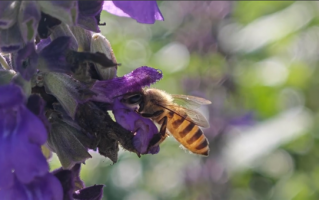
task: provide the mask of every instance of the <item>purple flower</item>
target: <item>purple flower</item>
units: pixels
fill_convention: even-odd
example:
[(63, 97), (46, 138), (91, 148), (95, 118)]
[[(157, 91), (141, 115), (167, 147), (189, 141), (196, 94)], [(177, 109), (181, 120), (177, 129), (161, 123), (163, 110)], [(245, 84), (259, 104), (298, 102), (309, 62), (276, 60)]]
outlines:
[(95, 185), (77, 191), (73, 194), (73, 198), (77, 200), (101, 200), (103, 196), (103, 189), (104, 185)]
[(112, 111), (116, 120), (121, 126), (135, 134), (135, 136), (133, 139), (133, 143), (138, 152), (142, 154), (150, 153), (155, 154), (159, 152), (159, 146), (152, 147), (148, 153), (147, 150), (151, 139), (152, 139), (154, 135), (158, 133), (158, 129), (157, 128), (151, 120), (143, 117), (134, 111), (130, 108), (121, 103), (120, 98), (117, 98), (114, 102), (113, 106)]
[(80, 178), (80, 172), (81, 164), (77, 164), (70, 170), (66, 170), (61, 168), (53, 171), (52, 174), (53, 174), (57, 177), (61, 184), (63, 189), (63, 199), (73, 199), (73, 198), (77, 200), (99, 200), (102, 198), (103, 194), (103, 185), (96, 185), (89, 187), (84, 188), (86, 187), (85, 186), (83, 182)]
[(29, 43), (21, 49), (16, 53), (12, 53), (13, 58), (14, 57), (12, 65), (14, 70), (18, 71), (24, 79), (29, 80), (31, 79), (32, 75), (34, 75), (36, 71), (38, 56), (35, 50), (35, 46), (33, 42), (31, 43)]
[(24, 106), (25, 99), (20, 88), (18, 86), (12, 85), (0, 86), (0, 92), (1, 96), (0, 101), (0, 171), (1, 175), (0, 182), (0, 189), (6, 189), (15, 185), (15, 178), (23, 184), (31, 183), (36, 177), (43, 176), (48, 172), (48, 165), (41, 151), (41, 146), (46, 142), (47, 136), (46, 130), (42, 122), (31, 112)]
[(104, 1), (103, 9), (112, 14), (124, 17), (130, 17), (134, 19), (138, 22), (141, 23), (150, 24), (154, 24), (155, 20), (159, 20), (163, 21), (164, 19), (159, 9), (156, 1)]
[(139, 91), (144, 87), (154, 83), (162, 78), (162, 74), (159, 70), (145, 66), (138, 68), (131, 72), (132, 73), (127, 74), (122, 77), (114, 78), (109, 80), (97, 81), (94, 84), (91, 89), (94, 92), (98, 95), (93, 97), (94, 100), (104, 102), (111, 103), (113, 102), (113, 98), (130, 92), (135, 92)]
[(79, 14), (77, 23), (78, 25), (79, 26), (87, 30), (89, 30), (95, 32), (100, 32), (98, 25), (98, 20), (97, 22), (96, 16), (98, 16), (102, 10), (103, 1), (78, 1)]
[(50, 41), (46, 40), (45, 40), (36, 48), (41, 49), (42, 49), (40, 53), (39, 51), (39, 56), (38, 69), (45, 71), (63, 72), (65, 73), (70, 72), (70, 66), (67, 62), (66, 57), (66, 53), (69, 48), (70, 43), (71, 41), (70, 37), (65, 36), (61, 36), (54, 40), (49, 44), (46, 44)]
[[(61, 185), (58, 179), (51, 174), (47, 172), (47, 173), (40, 177), (36, 177), (32, 182), (25, 184), (21, 183), (18, 179), (19, 178), (14, 177), (13, 183), (10, 187), (3, 190), (0, 189), (0, 199), (8, 199), (6, 200), (13, 199), (19, 199), (24, 200), (22, 199), (37, 200), (59, 200), (63, 199), (63, 194)], [(2, 179), (4, 178), (3, 176)]]

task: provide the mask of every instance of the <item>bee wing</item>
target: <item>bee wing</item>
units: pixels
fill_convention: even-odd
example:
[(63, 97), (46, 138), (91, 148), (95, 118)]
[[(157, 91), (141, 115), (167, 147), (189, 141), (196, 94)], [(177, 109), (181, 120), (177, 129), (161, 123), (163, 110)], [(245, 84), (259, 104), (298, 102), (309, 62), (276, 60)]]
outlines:
[(161, 105), (157, 104), (158, 105), (166, 109), (171, 111), (189, 121), (197, 125), (202, 127), (207, 128), (210, 126), (208, 122), (204, 116), (200, 113), (199, 112), (192, 109), (186, 108), (176, 104)]
[(192, 108), (196, 108), (201, 106), (202, 105), (206, 105), (211, 104), (211, 101), (208, 100), (203, 98), (193, 96), (185, 95), (175, 94), (173, 94), (171, 95), (176, 103), (183, 106), (183, 107)]

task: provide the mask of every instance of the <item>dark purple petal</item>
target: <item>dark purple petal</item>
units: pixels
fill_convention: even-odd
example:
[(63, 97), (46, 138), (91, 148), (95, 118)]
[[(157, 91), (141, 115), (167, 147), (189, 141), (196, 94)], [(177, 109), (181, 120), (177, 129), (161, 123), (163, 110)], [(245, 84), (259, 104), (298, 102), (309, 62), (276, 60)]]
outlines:
[(44, 176), (35, 178), (32, 182), (28, 184), (24, 184), (20, 182), (17, 178), (14, 179), (14, 183), (11, 187), (6, 189), (0, 190), (0, 199), (9, 199), (34, 200), (59, 200), (63, 199), (63, 197), (62, 188), (59, 182), (52, 174), (48, 173), (47, 172)]
[(41, 15), (40, 8), (36, 2), (32, 1), (22, 1), (21, 4), (19, 14), (19, 24), (22, 35), (24, 42), (28, 43), (29, 42), (33, 42), (37, 33), (38, 24), (41, 18)]
[(83, 182), (80, 178), (80, 174), (81, 164), (77, 164), (70, 170), (68, 170), (61, 168), (55, 170), (51, 173), (56, 177), (57, 177), (61, 184), (63, 189), (63, 199), (73, 199), (73, 192), (76, 190), (82, 189), (85, 187)]
[(41, 39), (40, 41), (36, 46), (36, 51), (39, 53), (40, 52), (47, 46), (51, 43), (51, 39), (49, 38), (45, 38), (47, 39)]
[(102, 10), (103, 2), (104, 1), (78, 1), (79, 13), (77, 25), (87, 30), (89, 30), (95, 32), (100, 32), (100, 30), (98, 26), (98, 22), (96, 18), (97, 14), (98, 16)]
[(56, 39), (51, 42), (50, 44), (43, 48), (43, 49), (39, 54), (39, 55), (38, 69), (42, 69), (44, 71), (65, 72), (64, 73), (70, 71), (70, 67), (66, 59), (66, 52), (69, 48), (69, 47), (71, 40), (69, 37), (65, 36)]
[(93, 185), (95, 186), (88, 187), (81, 190), (76, 191), (73, 195), (73, 198), (76, 200), (101, 200), (103, 195), (103, 189), (104, 185)]
[(157, 5), (157, 1), (104, 1), (103, 9), (112, 14), (124, 17), (130, 17), (134, 19), (139, 23), (154, 24), (156, 19), (157, 20), (161, 20), (163, 21), (164, 19)]
[(50, 126), (50, 125), (45, 115), (45, 113), (44, 108), (46, 103), (41, 97), (39, 94), (33, 94), (29, 96), (27, 103), (27, 105), (26, 105), (29, 110), (40, 119), (45, 126), (48, 131)]
[[(157, 128), (151, 120), (143, 117), (121, 103), (119, 99), (116, 99), (114, 102), (112, 111), (116, 120), (117, 124), (118, 123), (124, 128), (130, 131), (132, 131), (132, 134), (136, 133), (135, 134), (133, 141), (134, 146), (139, 153), (144, 154), (148, 153), (147, 150), (148, 147), (151, 139), (153, 138), (154, 134), (158, 133), (158, 129)], [(150, 153), (154, 154), (158, 153), (159, 149), (158, 145), (157, 147), (151, 149)]]
[(94, 100), (104, 102), (111, 103), (113, 102), (113, 98), (130, 92), (135, 92), (139, 91), (144, 87), (149, 86), (162, 78), (162, 74), (159, 70), (145, 66), (138, 68), (131, 72), (132, 73), (127, 74), (122, 77), (115, 78), (108, 80), (100, 81), (96, 81), (91, 90), (99, 95), (93, 97)]
[(90, 16), (94, 17), (100, 13), (102, 9), (103, 3), (105, 2), (101, 1), (98, 1), (93, 0), (89, 1), (78, 1), (79, 15), (86, 16)]
[(73, 175), (71, 170), (64, 170), (61, 168), (52, 172), (54, 175), (60, 182), (63, 189), (63, 199), (67, 199), (71, 200), (74, 189)]
[(76, 164), (71, 170), (73, 174), (73, 178), (74, 184), (76, 190), (84, 188), (85, 186), (84, 182), (80, 179), (80, 176), (81, 164)]
[(19, 72), (24, 79), (29, 80), (31, 79), (32, 75), (34, 75), (36, 73), (36, 69), (38, 60), (38, 56), (35, 50), (35, 47), (33, 42), (31, 43), (29, 43), (24, 47), (17, 52), (15, 53), (13, 53), (13, 64), (12, 62), (13, 69), (14, 69)]

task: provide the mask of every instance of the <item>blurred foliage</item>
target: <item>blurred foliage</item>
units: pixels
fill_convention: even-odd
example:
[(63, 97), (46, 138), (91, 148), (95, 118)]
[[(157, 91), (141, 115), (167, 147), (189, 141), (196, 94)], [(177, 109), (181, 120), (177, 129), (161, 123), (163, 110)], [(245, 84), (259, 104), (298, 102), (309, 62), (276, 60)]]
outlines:
[[(161, 69), (164, 75), (163, 79), (153, 86), (171, 93), (179, 93), (204, 97), (212, 101), (211, 105), (200, 109), (209, 120), (211, 127), (205, 130), (205, 135), (209, 138), (211, 151), (208, 158), (192, 155), (179, 148), (179, 144), (170, 136), (161, 146), (161, 151), (156, 155), (137, 156), (121, 150), (118, 163), (112, 165), (109, 160), (91, 151), (93, 158), (88, 160), (81, 173), (86, 185), (105, 184), (104, 199), (113, 200), (254, 200), (319, 200), (319, 106), (319, 54), (319, 2), (265, 1), (246, 1), (232, 2), (220, 1), (174, 2), (164, 1), (158, 3), (166, 21), (151, 25), (138, 24), (132, 19), (116, 17), (103, 11), (101, 19), (107, 24), (101, 30), (111, 43), (118, 62), (122, 64), (118, 71), (118, 77), (138, 67), (145, 65)], [(303, 110), (307, 115), (295, 120), (280, 121), (278, 128), (271, 128), (267, 123), (279, 123), (280, 116), (286, 116), (294, 109)], [(259, 126), (270, 134), (276, 130), (283, 130), (268, 140), (257, 140)], [(240, 168), (236, 163), (251, 153), (258, 152), (260, 146), (265, 146), (260, 153)], [(300, 128), (296, 134), (290, 133), (288, 127), (297, 123)], [(255, 137), (247, 142), (238, 144), (248, 132)], [(60, 165), (55, 156), (51, 163), (52, 170)], [(236, 148), (243, 151), (234, 152), (229, 144), (236, 144)], [(233, 156), (229, 156), (223, 152), (229, 152)], [(281, 134), (287, 137), (282, 139)]]

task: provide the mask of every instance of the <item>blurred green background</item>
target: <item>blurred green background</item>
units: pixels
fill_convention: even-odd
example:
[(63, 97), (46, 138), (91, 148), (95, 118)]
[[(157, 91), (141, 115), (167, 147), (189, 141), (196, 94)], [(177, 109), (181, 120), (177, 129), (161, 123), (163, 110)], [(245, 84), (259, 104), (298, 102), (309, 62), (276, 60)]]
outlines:
[[(121, 150), (118, 163), (112, 165), (111, 161), (94, 152), (90, 152), (93, 157), (82, 167), (81, 176), (87, 186), (98, 184), (105, 184), (103, 200), (319, 200), (319, 67), (319, 2), (265, 1), (253, 2), (201, 1), (195, 2), (189, 1), (157, 2), (166, 21), (159, 21), (152, 25), (139, 24), (131, 19), (114, 16), (103, 11), (101, 21), (107, 24), (100, 29), (111, 43), (118, 62), (122, 64), (118, 70), (118, 77), (144, 65), (163, 70), (164, 78), (152, 87), (162, 89), (170, 93), (175, 93), (200, 96), (211, 100), (212, 104), (200, 109), (212, 126), (204, 131), (210, 142), (210, 156), (206, 158), (190, 154), (181, 148), (171, 136), (161, 146), (161, 151), (156, 155), (145, 155), (139, 158), (132, 153)], [(60, 167), (59, 162), (55, 156), (51, 162), (51, 169)]]

